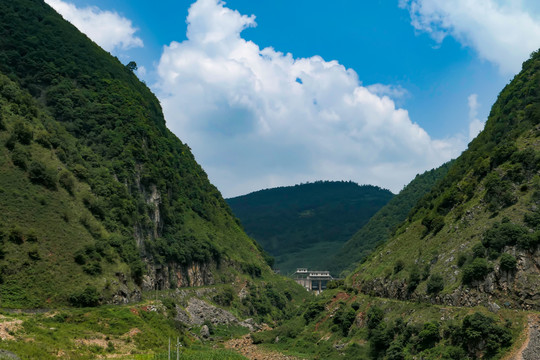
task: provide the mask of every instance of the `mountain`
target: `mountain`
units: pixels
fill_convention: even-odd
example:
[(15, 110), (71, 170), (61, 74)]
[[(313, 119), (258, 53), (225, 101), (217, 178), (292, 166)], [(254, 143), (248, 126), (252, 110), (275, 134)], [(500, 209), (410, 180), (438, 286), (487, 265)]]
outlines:
[(290, 273), (300, 266), (316, 270), (324, 270), (328, 257), (334, 254), (351, 235), (360, 228), (383, 206), (394, 196), (390, 191), (375, 186), (365, 185), (361, 186), (353, 182), (342, 182), (320, 181), (318, 182), (263, 190), (226, 200), (235, 214), (239, 218), (247, 233), (259, 242), (268, 253), (275, 257), (275, 266), (283, 273)]
[(327, 267), (333, 274), (348, 273), (356, 268), (359, 262), (363, 261), (373, 250), (377, 246), (389, 239), (393, 231), (404, 221), (411, 210), (422, 197), (431, 190), (435, 183), (446, 175), (451, 163), (444, 164), (438, 168), (430, 170), (418, 175), (371, 218), (367, 224), (357, 231), (327, 263)]
[[(540, 52), (536, 51), (523, 65), (522, 71), (502, 90), (492, 109), (484, 129), (460, 156), (447, 166), (446, 172), (412, 208), (406, 218), (378, 248), (344, 280), (328, 283), (328, 289), (306, 304), (302, 310), (273, 329), (252, 335), (254, 341), (307, 358), (342, 359), (537, 359), (538, 343), (532, 339), (539, 325), (540, 290)], [(382, 237), (388, 236), (388, 230), (383, 227)]]
[(492, 108), (484, 130), (469, 145), (468, 149), (452, 163), (447, 175), (413, 208), (406, 221), (389, 241), (370, 256), (349, 279), (353, 286), (373, 295), (403, 299), (420, 299), (441, 304), (468, 306), (491, 303), (515, 309), (540, 309), (538, 294), (540, 290), (539, 252), (540, 234), (540, 54), (537, 50), (523, 65), (522, 71), (503, 89)]
[(41, 307), (55, 305), (92, 305), (110, 302), (117, 303), (140, 300), (141, 291), (230, 282), (239, 276), (260, 277), (270, 273), (258, 245), (245, 234), (217, 189), (210, 184), (205, 173), (195, 160), (189, 148), (167, 129), (159, 101), (135, 75), (132, 66), (125, 66), (82, 34), (41, 0), (0, 1), (0, 307)]

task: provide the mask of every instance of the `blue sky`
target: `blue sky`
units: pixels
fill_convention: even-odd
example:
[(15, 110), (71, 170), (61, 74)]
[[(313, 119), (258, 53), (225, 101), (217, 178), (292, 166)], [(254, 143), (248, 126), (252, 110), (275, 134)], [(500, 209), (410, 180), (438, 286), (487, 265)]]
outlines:
[(540, 47), (540, 8), (534, 1), (454, 0), (319, 1), (247, 0), (150, 1), (134, 0), (46, 0), (90, 37), (125, 63), (133, 59), (140, 66), (139, 77), (147, 82), (162, 102), (168, 126), (190, 147), (214, 184), (228, 197), (264, 188), (322, 179), (347, 180), (378, 185), (397, 192), (418, 173), (437, 166), (459, 154), (480, 128), (502, 87), (510, 81), (530, 52)]

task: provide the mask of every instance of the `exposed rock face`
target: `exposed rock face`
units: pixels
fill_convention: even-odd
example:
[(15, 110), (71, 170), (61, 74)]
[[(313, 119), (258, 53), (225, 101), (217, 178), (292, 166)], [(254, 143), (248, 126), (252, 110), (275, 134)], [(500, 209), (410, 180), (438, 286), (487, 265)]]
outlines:
[(156, 289), (167, 289), (172, 288), (201, 286), (214, 284), (213, 270), (215, 270), (215, 264), (211, 263), (194, 263), (188, 266), (181, 266), (175, 263), (171, 263), (164, 266), (157, 264), (148, 264), (148, 274), (143, 277), (143, 282), (142, 286), (143, 290), (148, 291)]
[(209, 328), (207, 325), (203, 325), (201, 328), (200, 333), (201, 337), (208, 339), (210, 337), (210, 333)]
[(535, 360), (540, 359), (540, 329), (538, 324), (536, 324), (530, 328), (529, 339), (529, 343), (527, 347), (522, 354), (522, 360)]
[(127, 276), (123, 273), (118, 272), (116, 275), (117, 279), (112, 282), (111, 286), (115, 291), (108, 303), (117, 305), (130, 303), (131, 302), (137, 302), (141, 300), (141, 291), (137, 288), (130, 288), (127, 280)]
[[(451, 293), (432, 296), (415, 292), (411, 293), (407, 291), (407, 283), (405, 279), (395, 280), (377, 278), (355, 284), (363, 293), (381, 297), (392, 298), (402, 300), (419, 300), (444, 305), (473, 307), (479, 305), (484, 305), (494, 309), (498, 307), (518, 308), (528, 310), (540, 310), (540, 254), (538, 250), (533, 253), (518, 250), (514, 247), (506, 247), (505, 252), (512, 254), (517, 260), (517, 268), (513, 271), (504, 271), (497, 263), (494, 269), (483, 281), (474, 282), (469, 286), (461, 285)], [(458, 270), (458, 276), (451, 280), (458, 281), (460, 275)]]
[(147, 264), (147, 273), (143, 278), (141, 287), (143, 291), (149, 291), (157, 289), (168, 289), (178, 287), (188, 287), (210, 285), (214, 284), (214, 280), (212, 270), (216, 269), (214, 263), (194, 263), (188, 266), (183, 266), (176, 263), (171, 263), (164, 265), (154, 264), (154, 261), (144, 248), (144, 243), (145, 239), (153, 240), (158, 238), (162, 235), (163, 225), (163, 221), (160, 209), (162, 202), (162, 195), (155, 184), (150, 185), (148, 189), (142, 186), (140, 182), (140, 174), (142, 170), (142, 165), (139, 165), (136, 169), (138, 191), (143, 192), (146, 202), (149, 206), (149, 215), (151, 222), (150, 226), (143, 226), (140, 224), (135, 224), (134, 229), (134, 235), (141, 254), (144, 257)]
[(163, 228), (163, 222), (161, 219), (161, 215), (159, 211), (159, 208), (161, 204), (161, 194), (157, 188), (155, 184), (150, 187), (150, 194), (146, 202), (152, 206), (153, 212), (149, 215), (151, 215), (152, 222), (154, 226), (154, 239), (161, 235), (161, 231)]
[(209, 322), (214, 325), (239, 325), (247, 328), (251, 331), (256, 331), (261, 327), (252, 320), (254, 319), (247, 319), (243, 321), (239, 321), (234, 315), (227, 311), (214, 306), (202, 300), (193, 297), (188, 300), (188, 304), (185, 310), (177, 306), (176, 309), (177, 313), (176, 320), (177, 320), (189, 325), (202, 325), (206, 322)]
[(239, 322), (237, 318), (229, 312), (225, 310), (221, 309), (209, 304), (204, 301), (194, 298), (190, 298), (188, 304), (185, 310), (189, 315), (189, 324), (202, 325), (205, 321), (209, 321), (211, 323), (215, 325), (226, 325)]

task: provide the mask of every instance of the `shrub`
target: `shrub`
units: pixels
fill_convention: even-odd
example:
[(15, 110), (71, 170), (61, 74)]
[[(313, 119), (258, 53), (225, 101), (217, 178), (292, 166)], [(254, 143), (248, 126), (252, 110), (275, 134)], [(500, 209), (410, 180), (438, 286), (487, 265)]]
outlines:
[(434, 275), (431, 275), (427, 283), (427, 293), (430, 294), (437, 294), (444, 289), (444, 281), (441, 275), (437, 274), (432, 274)]
[(503, 253), (501, 257), (500, 264), (500, 269), (506, 271), (510, 272), (515, 270), (517, 266), (517, 261), (514, 256), (511, 255), (507, 253)]
[(427, 280), (430, 274), (431, 269), (429, 264), (430, 263), (426, 264), (425, 265), (422, 272), (422, 281)]
[(22, 144), (26, 145), (30, 144), (33, 138), (33, 133), (31, 127), (25, 124), (21, 121), (17, 121), (14, 126), (13, 131), (13, 133), (16, 139)]
[(29, 229), (26, 236), (27, 240), (27, 241), (32, 242), (36, 242), (38, 241), (38, 237), (36, 231), (33, 229)]
[(330, 280), (332, 281), (328, 281), (327, 285), (327, 289), (334, 289), (339, 288), (339, 287), (344, 285), (344, 280)]
[(395, 341), (390, 344), (390, 345), (386, 352), (386, 359), (389, 360), (404, 360), (405, 356), (403, 352), (403, 346), (400, 341)]
[(439, 328), (439, 324), (435, 322), (430, 322), (423, 325), (423, 329), (419, 332), (418, 337), (418, 350), (422, 350), (433, 347), (440, 339)]
[(258, 265), (254, 264), (242, 264), (242, 267), (243, 271), (253, 277), (261, 277), (262, 273), (262, 271), (260, 267)]
[(467, 349), (473, 354), (481, 343), (486, 343), (486, 350), (488, 357), (490, 357), (497, 353), (501, 347), (508, 347), (512, 342), (512, 338), (510, 330), (504, 327), (496, 325), (495, 320), (476, 311), (474, 314), (466, 316), (463, 321), (461, 329), (461, 336)]
[(333, 319), (334, 324), (335, 324), (339, 325), (342, 332), (343, 336), (347, 336), (348, 332), (356, 317), (356, 312), (352, 309), (341, 309), (335, 313)]
[(482, 243), (486, 248), (495, 250), (499, 254), (505, 246), (515, 245), (523, 240), (528, 234), (526, 229), (522, 226), (508, 222), (495, 223), (492, 228), (488, 229), (484, 234), (482, 241)]
[(41, 162), (33, 161), (29, 167), (29, 178), (33, 183), (42, 185), (54, 191), (57, 187), (56, 182), (56, 175), (54, 170), (46, 168)]
[(64, 170), (60, 173), (59, 178), (59, 182), (62, 187), (71, 195), (73, 195), (73, 191), (75, 186), (75, 179), (68, 171)]
[(19, 145), (15, 145), (15, 146), (11, 154), (11, 157), (13, 164), (17, 166), (23, 170), (27, 170), (27, 163), (30, 159), (30, 155), (28, 151), (23, 147)]
[(486, 259), (480, 258), (476, 258), (472, 263), (468, 265), (463, 268), (462, 278), (463, 284), (473, 284), (471, 282), (484, 280), (487, 275), (493, 270), (491, 265), (487, 261)]
[(405, 265), (403, 260), (399, 259), (398, 259), (394, 265), (394, 270), (393, 268), (394, 274), (400, 273), (399, 272), (403, 269)]
[(468, 256), (462, 253), (458, 255), (457, 266), (461, 268), (468, 260)]
[(533, 251), (537, 248), (540, 243), (540, 230), (526, 236), (522, 238), (518, 241), (518, 246), (523, 249), (531, 251)]
[(367, 328), (371, 330), (376, 328), (382, 321), (384, 317), (384, 313), (382, 309), (376, 306), (372, 306), (368, 309), (367, 314)]
[(49, 148), (51, 147), (50, 134), (45, 130), (41, 130), (36, 133), (35, 140), (36, 142), (45, 148)]
[(222, 291), (213, 298), (214, 302), (222, 306), (229, 306), (231, 305), (233, 300), (234, 300), (234, 292), (232, 287), (230, 286), (225, 286)]
[(98, 275), (102, 273), (102, 270), (101, 263), (97, 261), (95, 261), (84, 265), (83, 267), (83, 271), (88, 274), (92, 276), (94, 276)]
[(492, 172), (486, 178), (485, 184), (486, 192), (484, 198), (488, 205), (488, 207), (491, 211), (495, 211), (509, 206), (515, 203), (517, 199), (512, 192), (512, 186), (510, 182), (506, 180), (501, 179), (496, 173)]
[(421, 276), (419, 267), (415, 264), (411, 269), (409, 276), (408, 284), (407, 287), (407, 291), (410, 293), (414, 292), (414, 291), (419, 284), (421, 280)]
[(8, 236), (8, 240), (16, 244), (22, 244), (24, 241), (24, 237), (22, 229), (21, 229), (17, 226), (16, 226), (11, 229), (9, 234)]
[(99, 296), (98, 292), (96, 288), (91, 286), (87, 286), (82, 292), (72, 294), (69, 298), (70, 303), (74, 306), (79, 307), (94, 307), (99, 305)]
[(84, 181), (88, 179), (89, 175), (89, 172), (83, 165), (77, 164), (73, 167), (72, 171), (75, 176), (79, 179)]
[(41, 258), (39, 254), (39, 252), (37, 248), (34, 248), (30, 250), (29, 249), (28, 254), (29, 258), (34, 261), (40, 260)]
[(524, 221), (530, 228), (535, 229), (540, 229), (540, 210), (538, 209), (535, 211), (530, 213), (526, 213), (524, 216)]
[(306, 310), (303, 315), (304, 318), (307, 324), (313, 320), (321, 313), (325, 310), (325, 306), (324, 303), (318, 302), (313, 302), (308, 305), (308, 306)]
[(391, 334), (387, 331), (384, 323), (382, 323), (370, 331), (369, 335), (370, 345), (370, 351), (373, 358), (378, 358), (383, 355), (386, 350), (389, 346), (392, 340)]
[(487, 249), (481, 243), (477, 243), (479, 244), (474, 245), (472, 249), (473, 257), (474, 258), (484, 258), (486, 257)]
[(430, 214), (428, 215), (422, 219), (422, 223), (426, 228), (424, 235), (426, 235), (433, 231), (434, 236), (436, 234), (443, 228), (445, 224), (443, 216), (437, 214), (437, 215)]

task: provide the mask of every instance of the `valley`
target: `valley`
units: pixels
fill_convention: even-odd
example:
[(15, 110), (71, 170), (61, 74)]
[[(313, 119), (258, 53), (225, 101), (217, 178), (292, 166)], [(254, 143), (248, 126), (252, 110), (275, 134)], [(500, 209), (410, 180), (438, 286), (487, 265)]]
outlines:
[[(501, 92), (482, 131), (456, 159), (418, 175), (397, 194), (375, 185), (360, 185), (351, 181), (320, 181), (268, 189), (225, 200), (195, 158), (190, 148), (168, 129), (160, 101), (136, 75), (133, 64), (126, 65), (97, 45), (41, 0), (0, 1), (0, 359), (169, 359), (169, 346), (184, 359), (380, 359), (387, 360), (536, 359), (539, 353), (540, 265), (540, 52), (536, 51), (523, 64), (522, 70)], [(331, 272), (335, 277), (320, 294), (307, 291), (288, 276), (299, 267)]]

